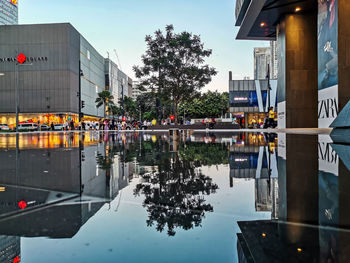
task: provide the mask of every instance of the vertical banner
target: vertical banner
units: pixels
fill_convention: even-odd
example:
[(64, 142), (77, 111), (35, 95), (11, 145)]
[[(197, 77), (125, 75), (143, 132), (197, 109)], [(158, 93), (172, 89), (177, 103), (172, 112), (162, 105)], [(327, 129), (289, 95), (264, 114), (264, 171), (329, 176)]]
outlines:
[(277, 101), (277, 110), (278, 118), (277, 122), (278, 128), (286, 128), (286, 90), (285, 72), (286, 74), (285, 48), (286, 44), (284, 28), (280, 25), (279, 25), (277, 29), (277, 41), (278, 63), (278, 72), (277, 93), (276, 97)]
[(335, 150), (332, 147), (332, 139), (327, 135), (318, 135), (318, 148), (319, 170), (318, 174), (319, 180), (318, 179), (319, 187), (319, 225), (321, 226), (319, 230), (319, 238), (320, 258), (325, 262), (337, 262), (336, 260), (337, 254), (332, 252), (338, 251), (339, 242), (338, 231), (326, 227), (337, 227), (339, 223), (339, 157)]
[(319, 128), (328, 128), (338, 115), (338, 39), (338, 0), (318, 0), (318, 124)]

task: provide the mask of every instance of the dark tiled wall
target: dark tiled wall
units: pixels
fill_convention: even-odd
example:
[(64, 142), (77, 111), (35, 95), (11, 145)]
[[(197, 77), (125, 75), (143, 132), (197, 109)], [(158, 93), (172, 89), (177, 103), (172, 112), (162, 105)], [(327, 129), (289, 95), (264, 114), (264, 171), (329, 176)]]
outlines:
[(285, 91), (286, 109), (286, 128), (315, 128), (318, 126), (317, 109), (318, 98), (317, 77), (317, 12), (310, 14), (298, 14), (286, 15), (285, 20), (280, 24), (279, 31), (281, 38), (278, 39), (280, 46), (282, 41), (283, 46), (278, 48), (283, 52), (284, 48), (286, 51), (278, 56), (284, 55), (284, 59), (278, 61), (284, 63), (283, 67), (279, 66), (279, 70), (283, 70), (280, 74), (284, 80), (279, 79), (278, 94), (279, 102), (284, 98), (283, 93), (281, 97), (281, 91)]

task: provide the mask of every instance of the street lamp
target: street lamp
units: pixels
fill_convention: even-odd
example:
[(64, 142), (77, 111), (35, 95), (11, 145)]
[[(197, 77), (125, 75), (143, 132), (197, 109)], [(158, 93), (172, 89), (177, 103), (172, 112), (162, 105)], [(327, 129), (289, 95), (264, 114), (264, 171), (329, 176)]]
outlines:
[(79, 126), (81, 121), (82, 115), (82, 87), (81, 78), (84, 77), (83, 70), (82, 72), (81, 66), (81, 62), (79, 59), (79, 88), (78, 95), (79, 99), (78, 97), (79, 103), (79, 116), (78, 118), (79, 122)]

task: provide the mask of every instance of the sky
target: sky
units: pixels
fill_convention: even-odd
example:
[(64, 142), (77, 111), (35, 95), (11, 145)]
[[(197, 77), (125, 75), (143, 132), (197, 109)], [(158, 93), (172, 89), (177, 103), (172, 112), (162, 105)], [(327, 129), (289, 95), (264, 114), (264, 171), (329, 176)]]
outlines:
[(213, 55), (205, 61), (219, 72), (203, 90), (217, 90), (221, 92), (228, 91), (228, 72), (232, 70), (234, 79), (242, 79), (246, 76), (253, 77), (253, 47), (268, 46), (269, 42), (256, 41), (234, 40), (238, 30), (235, 26), (235, 0), (73, 0), (52, 0), (48, 1), (36, 0), (19, 0), (19, 24), (54, 23), (69, 22), (91, 43), (102, 56), (107, 57), (108, 51), (111, 59), (118, 63), (114, 50), (116, 50), (119, 58), (121, 70), (136, 81), (132, 66), (141, 64), (141, 55), (146, 51), (146, 45), (144, 40), (146, 35), (151, 35), (158, 29), (164, 30), (166, 25), (173, 24), (176, 32), (188, 31), (201, 36), (205, 48), (213, 50)]

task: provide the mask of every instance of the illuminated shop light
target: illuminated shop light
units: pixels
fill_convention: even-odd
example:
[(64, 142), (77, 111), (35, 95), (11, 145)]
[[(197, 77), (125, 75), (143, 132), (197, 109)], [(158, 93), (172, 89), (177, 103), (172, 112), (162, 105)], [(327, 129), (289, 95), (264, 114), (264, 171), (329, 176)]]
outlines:
[(234, 100), (237, 101), (245, 101), (249, 99), (246, 97), (235, 97)]
[(235, 159), (236, 162), (244, 162), (248, 160), (249, 159)]

